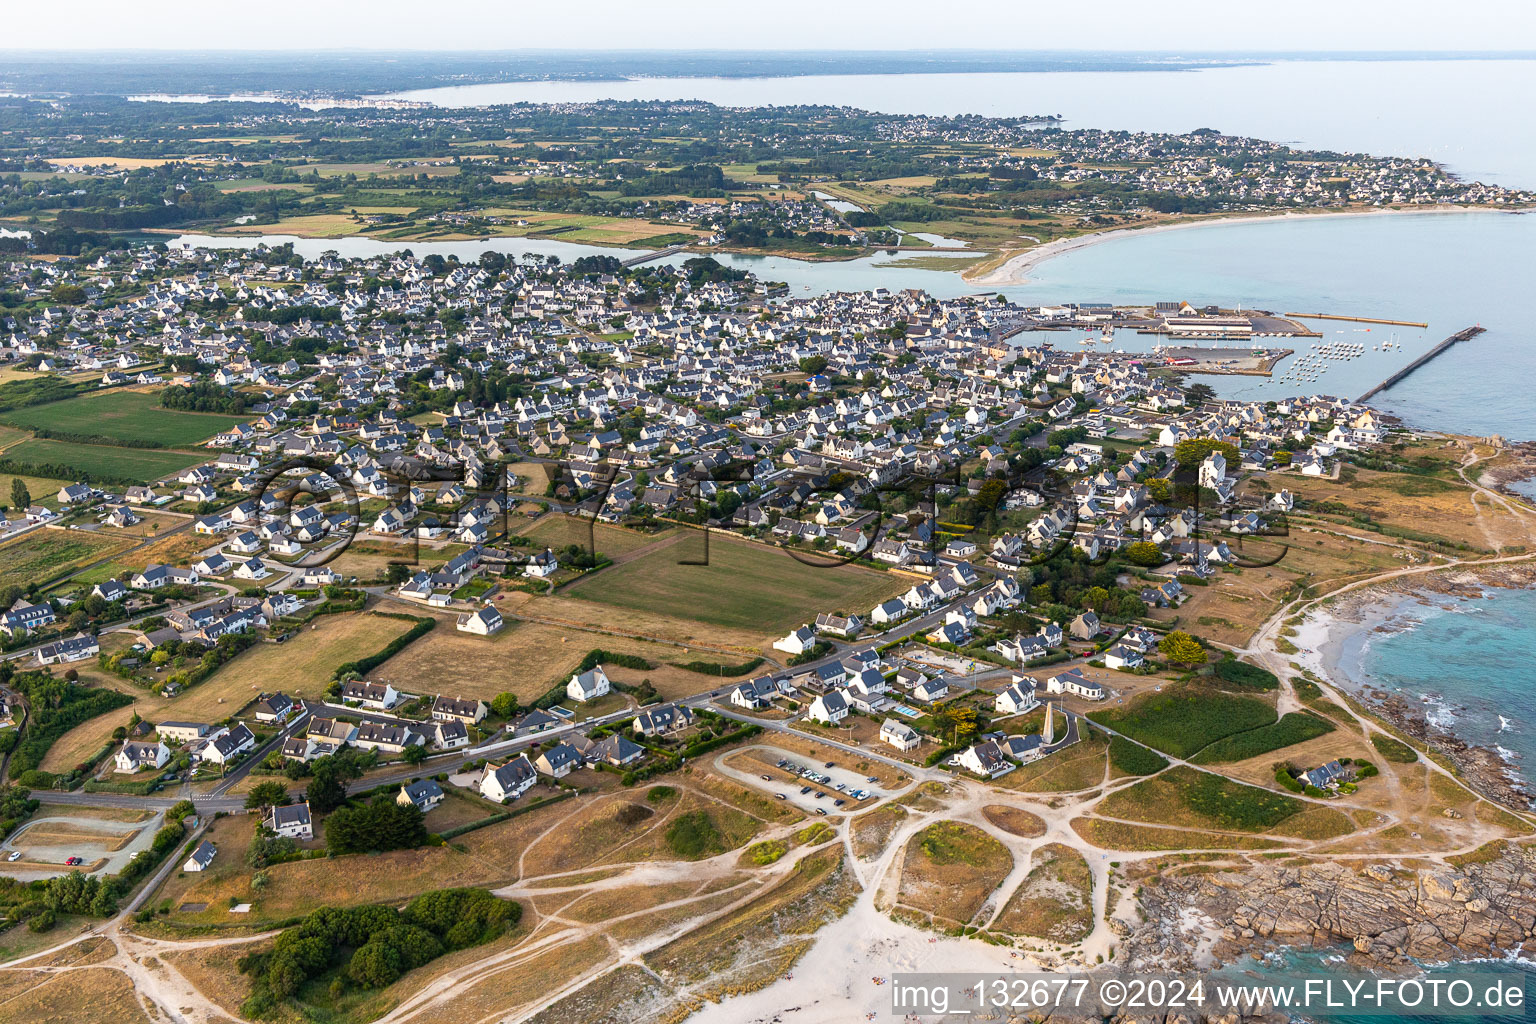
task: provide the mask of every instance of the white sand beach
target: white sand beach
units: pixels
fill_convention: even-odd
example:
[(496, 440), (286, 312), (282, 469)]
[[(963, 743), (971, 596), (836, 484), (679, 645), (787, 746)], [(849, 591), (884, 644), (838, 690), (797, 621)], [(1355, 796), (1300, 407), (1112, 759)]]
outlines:
[(1049, 242), (1021, 252), (996, 268), (975, 276), (963, 275), (968, 282), (982, 288), (1022, 285), (1030, 282), (1029, 272), (1041, 264), (1057, 256), (1112, 240), (1137, 235), (1208, 226), (1350, 217), (1374, 217), (1409, 214), (1456, 213), (1488, 212), (1482, 209), (1443, 205), (1430, 207), (1326, 212), (1292, 212), (1192, 219), (1143, 227), (1113, 228)]

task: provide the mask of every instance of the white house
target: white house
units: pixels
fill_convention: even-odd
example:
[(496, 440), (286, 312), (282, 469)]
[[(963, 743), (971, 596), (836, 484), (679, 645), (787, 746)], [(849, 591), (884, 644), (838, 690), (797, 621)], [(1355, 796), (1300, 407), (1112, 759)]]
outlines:
[(116, 770), (121, 773), (132, 773), (144, 768), (160, 769), (169, 760), (170, 752), (164, 743), (157, 740), (153, 742), (128, 741), (116, 755)]
[(849, 703), (840, 690), (818, 696), (812, 703), (807, 712), (807, 718), (829, 725), (834, 725), (840, 722), (848, 715), (850, 708)]
[(1105, 652), (1104, 659), (1106, 667), (1112, 669), (1134, 669), (1141, 666), (1144, 660), (1141, 652), (1134, 649), (1117, 643)]
[(504, 620), (499, 610), (490, 605), (485, 605), (471, 613), (459, 616), (456, 626), (458, 630), (482, 636), (487, 636), (500, 630), (504, 625)]
[(553, 575), (559, 568), (558, 558), (547, 548), (543, 552), (532, 557), (523, 569), (523, 575), (527, 577), (543, 579)]
[(536, 783), (537, 773), (525, 754), (521, 754), (502, 765), (486, 764), (479, 785), (480, 793), (488, 799), (501, 803), (518, 798)]
[(288, 806), (276, 806), (264, 824), (277, 835), (300, 840), (308, 840), (313, 838), (312, 821), (308, 801), (302, 803)]
[(1027, 712), (1038, 706), (1039, 702), (1036, 696), (1036, 688), (1033, 680), (1028, 677), (1015, 676), (1011, 684), (997, 695), (995, 702), (995, 712), (1004, 715), (1012, 715)]
[(200, 872), (206, 869), (212, 862), (216, 854), (216, 847), (209, 840), (203, 840), (184, 864), (183, 870), (187, 872)]
[(882, 724), (879, 738), (884, 742), (901, 751), (909, 751), (920, 745), (921, 740), (919, 734), (911, 726), (892, 718), (887, 718)]
[(970, 747), (958, 756), (960, 766), (977, 775), (987, 778), (995, 778), (1008, 773), (1018, 767), (1005, 756), (1002, 750), (995, 741), (988, 740)]
[(238, 723), (233, 729), (225, 729), (209, 738), (202, 748), (200, 754), (200, 758), (224, 765), (255, 746), (255, 735), (242, 723)]
[(1106, 694), (1102, 685), (1087, 678), (1077, 668), (1052, 676), (1047, 681), (1047, 693), (1063, 693), (1089, 700), (1103, 700)]
[(567, 686), (567, 694), (570, 699), (582, 702), (590, 701), (608, 694), (611, 690), (611, 683), (600, 665), (588, 671), (573, 675)]
[(796, 656), (800, 655), (813, 648), (816, 642), (816, 634), (810, 626), (804, 625), (793, 631), (785, 637), (776, 641), (771, 645), (775, 649)]

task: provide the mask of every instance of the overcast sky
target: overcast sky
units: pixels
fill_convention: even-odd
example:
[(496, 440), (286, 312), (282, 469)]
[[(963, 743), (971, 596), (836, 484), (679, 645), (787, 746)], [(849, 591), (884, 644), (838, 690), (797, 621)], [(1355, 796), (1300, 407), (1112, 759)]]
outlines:
[(340, 48), (389, 49), (917, 49), (1326, 50), (1536, 50), (1536, 16), (1527, 0), (1291, 0), (1281, 3), (1245, 3), (1228, 0), (1095, 0), (1087, 4), (1049, 0), (973, 0), (963, 3), (922, 0), (773, 0), (761, 4), (732, 0), (585, 0), (555, 4), (547, 0), (455, 0), (445, 3), (398, 0), (259, 4), (243, 0), (73, 0), (58, 6), (31, 0), (5, 0), (0, 48), (307, 49)]

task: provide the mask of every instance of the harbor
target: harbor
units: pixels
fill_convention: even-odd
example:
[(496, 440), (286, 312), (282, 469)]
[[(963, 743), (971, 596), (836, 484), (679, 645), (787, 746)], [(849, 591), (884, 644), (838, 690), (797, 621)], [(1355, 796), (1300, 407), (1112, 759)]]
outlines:
[(1484, 333), (1485, 329), (1478, 324), (1464, 329), (1452, 335), (1361, 396), (1358, 401), (1363, 403), (1378, 394), (1387, 390), (1459, 342), (1465, 341)]
[(1275, 365), (1294, 354), (1294, 350), (1285, 348), (1225, 348), (1190, 346), (1159, 346), (1153, 352), (1170, 367), (1184, 373), (1208, 375), (1272, 376)]

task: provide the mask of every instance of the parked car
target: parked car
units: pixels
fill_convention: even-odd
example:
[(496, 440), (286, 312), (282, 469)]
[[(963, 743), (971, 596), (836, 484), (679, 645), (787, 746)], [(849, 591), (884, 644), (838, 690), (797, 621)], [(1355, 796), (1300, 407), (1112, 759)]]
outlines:
[(13, 862), (21, 858), (22, 853), (19, 849), (10, 853), (7, 858), (7, 862)]
[(835, 762), (831, 761), (827, 761), (823, 766), (827, 768), (831, 768), (835, 767)]
[(786, 800), (787, 798), (785, 794), (781, 792), (775, 794), (776, 799), (782, 800)]
[(767, 774), (761, 774), (761, 778), (766, 781), (771, 781), (771, 776)]
[(817, 808), (816, 813), (823, 816), (827, 814), (826, 808)]
[(76, 856), (69, 857), (66, 862), (66, 866), (75, 866), (83, 863), (83, 858)]
[(811, 791), (811, 786), (805, 786), (801, 788), (800, 793), (803, 795)]

